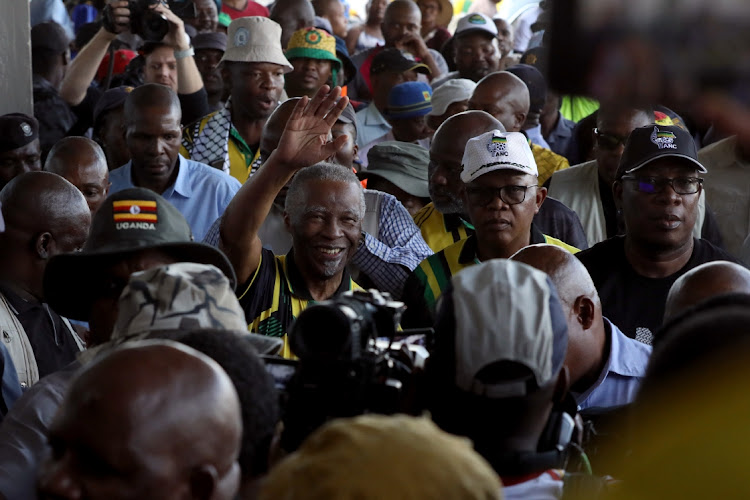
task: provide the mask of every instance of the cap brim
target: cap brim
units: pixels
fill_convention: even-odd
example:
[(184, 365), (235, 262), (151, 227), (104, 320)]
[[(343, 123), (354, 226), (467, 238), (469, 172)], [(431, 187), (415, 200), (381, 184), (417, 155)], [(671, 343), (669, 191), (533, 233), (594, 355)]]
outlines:
[(622, 172), (622, 173), (619, 177), (632, 173), (648, 165), (657, 160), (665, 158), (677, 158), (685, 160), (695, 165), (698, 169), (698, 173), (707, 173), (707, 169), (697, 160), (687, 155), (674, 153), (661, 153), (645, 160), (637, 165)]
[(480, 33), (486, 35), (491, 38), (496, 38), (497, 35), (488, 30), (481, 28), (468, 28), (455, 34), (455, 38), (460, 38), (467, 35)]
[(391, 170), (376, 170), (374, 171), (368, 171), (363, 178), (376, 177), (380, 177), (392, 183), (408, 194), (422, 198), (429, 198), (429, 192), (427, 179), (422, 184), (419, 180), (404, 174), (400, 172), (396, 172)]
[(59, 314), (67, 318), (82, 321), (88, 321), (92, 304), (96, 298), (96, 284), (104, 270), (112, 265), (117, 260), (139, 251), (149, 249), (163, 250), (175, 256), (180, 261), (214, 265), (226, 275), (233, 289), (237, 286), (236, 276), (229, 260), (219, 249), (206, 244), (195, 242), (184, 242), (145, 246), (141, 248), (134, 248), (124, 251), (112, 248), (90, 253), (70, 253), (58, 255), (50, 259), (45, 271), (43, 283), (46, 302)]

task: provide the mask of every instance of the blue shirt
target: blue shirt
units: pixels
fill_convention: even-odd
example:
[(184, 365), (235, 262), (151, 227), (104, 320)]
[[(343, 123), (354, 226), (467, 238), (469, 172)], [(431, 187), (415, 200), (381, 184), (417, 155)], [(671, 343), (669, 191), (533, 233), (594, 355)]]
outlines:
[(572, 121), (567, 119), (558, 111), (558, 119), (556, 125), (550, 132), (546, 138), (546, 140), (549, 145), (549, 149), (558, 154), (567, 157), (569, 145), (573, 138), (573, 130), (576, 124)]
[[(196, 241), (201, 241), (215, 220), (221, 216), (229, 203), (241, 186), (239, 181), (219, 170), (204, 164), (183, 158), (179, 156), (179, 169), (175, 182), (160, 195), (175, 206), (185, 218), (190, 226)], [(125, 189), (136, 187), (133, 183), (131, 171), (132, 163), (128, 163), (110, 172), (111, 187), (109, 193), (112, 194)]]
[(579, 405), (579, 410), (596, 407), (613, 407), (631, 403), (635, 399), (641, 380), (644, 376), (653, 347), (628, 337), (606, 318), (604, 318), (605, 332), (610, 338), (610, 348), (607, 361), (596, 383), (585, 392), (581, 394), (572, 393)]
[(532, 143), (542, 147), (546, 149), (551, 149), (549, 145), (542, 135), (541, 128), (541, 124), (529, 129), (525, 129), (524, 131)]
[(371, 103), (370, 105), (356, 113), (357, 143), (360, 150), (372, 142), (384, 136), (391, 130), (391, 126), (379, 111), (375, 105)]

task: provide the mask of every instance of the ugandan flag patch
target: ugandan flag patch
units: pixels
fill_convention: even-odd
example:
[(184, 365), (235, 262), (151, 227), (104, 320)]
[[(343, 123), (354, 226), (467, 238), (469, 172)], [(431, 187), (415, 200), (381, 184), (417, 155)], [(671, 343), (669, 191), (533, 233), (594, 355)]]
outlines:
[(157, 210), (157, 201), (135, 200), (121, 200), (113, 202), (113, 214), (115, 222), (142, 222), (155, 223), (158, 221)]

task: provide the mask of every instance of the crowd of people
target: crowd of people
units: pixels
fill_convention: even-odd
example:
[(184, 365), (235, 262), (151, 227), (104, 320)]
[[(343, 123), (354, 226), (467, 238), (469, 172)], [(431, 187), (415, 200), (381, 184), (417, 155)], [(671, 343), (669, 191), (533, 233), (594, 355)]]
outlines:
[(719, 95), (682, 109), (561, 94), (549, 86), (549, 0), (513, 19), (493, 18), (491, 3), (478, 1), (459, 16), (449, 0), (370, 0), (358, 22), (345, 0), (277, 0), (266, 7), (252, 0), (191, 0), (186, 2), (30, 0), (34, 115), (15, 112), (0, 116), (0, 499), (499, 499), (744, 497), (743, 455), (749, 406), (741, 386), (749, 359), (750, 255), (750, 113)]

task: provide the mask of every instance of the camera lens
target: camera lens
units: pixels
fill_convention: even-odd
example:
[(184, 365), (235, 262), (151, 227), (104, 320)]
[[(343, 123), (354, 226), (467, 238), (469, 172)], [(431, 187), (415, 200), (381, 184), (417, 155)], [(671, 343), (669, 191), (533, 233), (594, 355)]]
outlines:
[(313, 305), (302, 312), (292, 326), (289, 335), (290, 346), (295, 355), (302, 359), (335, 360), (351, 357), (352, 342), (351, 331), (353, 320), (357, 318), (357, 313), (345, 305), (338, 305), (333, 307), (324, 305)]
[(158, 13), (150, 11), (144, 12), (142, 23), (142, 31), (141, 35), (144, 40), (153, 42), (160, 41), (169, 33), (169, 23), (164, 16)]

